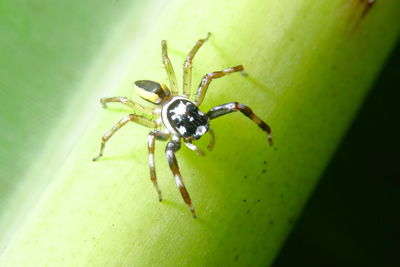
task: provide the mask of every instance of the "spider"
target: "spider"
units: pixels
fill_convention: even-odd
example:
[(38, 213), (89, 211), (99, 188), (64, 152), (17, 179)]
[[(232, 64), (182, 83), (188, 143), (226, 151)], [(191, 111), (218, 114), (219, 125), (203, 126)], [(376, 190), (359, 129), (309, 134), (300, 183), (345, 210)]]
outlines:
[(236, 72), (244, 72), (244, 67), (240, 65), (222, 70), (209, 73), (202, 78), (193, 101), (191, 93), (192, 60), (202, 45), (208, 40), (210, 32), (206, 38), (198, 40), (187, 56), (183, 66), (183, 89), (180, 95), (177, 82), (173, 67), (168, 56), (166, 40), (162, 40), (162, 61), (165, 67), (170, 85), (170, 89), (163, 83), (150, 80), (140, 80), (135, 82), (136, 90), (140, 97), (158, 106), (156, 109), (141, 105), (125, 97), (111, 97), (101, 98), (101, 102), (105, 108), (107, 103), (117, 102), (126, 105), (136, 113), (127, 115), (111, 128), (102, 138), (99, 154), (92, 160), (95, 161), (102, 157), (106, 142), (121, 128), (129, 122), (134, 122), (149, 128), (153, 129), (148, 135), (148, 159), (150, 170), (150, 178), (158, 194), (159, 202), (163, 199), (158, 186), (154, 160), (155, 140), (168, 141), (165, 151), (168, 163), (183, 199), (189, 208), (193, 217), (197, 217), (188, 192), (182, 178), (175, 155), (181, 147), (181, 140), (190, 149), (203, 156), (204, 152), (191, 142), (197, 140), (207, 133), (211, 136), (207, 147), (211, 152), (215, 143), (215, 133), (210, 127), (210, 121), (214, 119), (233, 112), (239, 111), (256, 123), (260, 128), (268, 134), (268, 141), (272, 146), (271, 128), (248, 107), (238, 102), (231, 102), (214, 107), (204, 114), (199, 108), (203, 101), (209, 86), (213, 79), (220, 78), (228, 74)]

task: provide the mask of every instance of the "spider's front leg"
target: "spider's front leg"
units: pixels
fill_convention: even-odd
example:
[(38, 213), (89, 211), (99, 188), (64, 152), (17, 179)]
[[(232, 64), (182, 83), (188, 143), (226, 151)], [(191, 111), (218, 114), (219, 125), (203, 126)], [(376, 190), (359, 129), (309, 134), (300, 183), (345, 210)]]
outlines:
[(129, 114), (129, 115), (123, 118), (108, 131), (102, 138), (100, 149), (98, 156), (94, 157), (93, 160), (94, 162), (103, 156), (103, 154), (106, 142), (115, 134), (118, 130), (129, 122), (135, 122), (144, 126), (151, 128), (156, 128), (158, 124), (154, 121), (145, 117), (133, 114)]
[(220, 78), (228, 74), (240, 71), (242, 71), (242, 74), (244, 69), (242, 65), (240, 65), (220, 71), (218, 71), (206, 74), (202, 79), (198, 88), (195, 100), (196, 107), (201, 105), (203, 101), (209, 85), (213, 79)]
[(150, 170), (150, 178), (158, 194), (159, 200), (160, 201), (162, 201), (162, 198), (161, 191), (158, 186), (154, 160), (155, 142), (156, 139), (161, 141), (165, 141), (169, 139), (169, 134), (156, 130), (153, 131), (148, 134), (148, 158)]
[(253, 112), (250, 108), (244, 105), (237, 102), (230, 102), (232, 103), (223, 104), (215, 107), (208, 111), (206, 115), (208, 116), (210, 120), (211, 120), (230, 113), (233, 112), (239, 111), (246, 116), (256, 123), (260, 128), (268, 134), (268, 140), (270, 145), (272, 145), (272, 141), (271, 128), (262, 120), (255, 114)]
[(174, 176), (175, 181), (178, 187), (185, 202), (188, 206), (192, 214), (193, 218), (196, 218), (196, 214), (192, 204), (191, 201), (189, 194), (186, 188), (181, 176), (178, 165), (175, 155), (176, 152), (180, 149), (181, 145), (180, 141), (178, 139), (168, 142), (166, 149), (166, 154), (169, 165), (172, 172)]

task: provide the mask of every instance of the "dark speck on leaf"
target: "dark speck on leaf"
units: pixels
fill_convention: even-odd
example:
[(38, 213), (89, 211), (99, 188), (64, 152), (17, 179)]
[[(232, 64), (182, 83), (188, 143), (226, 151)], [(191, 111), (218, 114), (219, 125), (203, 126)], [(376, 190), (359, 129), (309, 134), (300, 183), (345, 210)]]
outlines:
[(243, 202), (247, 202), (247, 199), (243, 199)]
[(265, 161), (263, 161), (263, 163), (265, 166), (267, 162)]
[(250, 210), (248, 210), (247, 209), (246, 214), (250, 214)]
[(270, 220), (269, 222), (272, 226), (274, 224), (274, 220)]
[(239, 256), (237, 255), (236, 255), (234, 260), (237, 261), (239, 260)]
[(262, 199), (257, 199), (258, 204), (261, 200)]
[(244, 179), (247, 179), (247, 175), (246, 176), (245, 174)]
[(266, 173), (266, 170), (264, 169), (263, 168), (262, 173)]

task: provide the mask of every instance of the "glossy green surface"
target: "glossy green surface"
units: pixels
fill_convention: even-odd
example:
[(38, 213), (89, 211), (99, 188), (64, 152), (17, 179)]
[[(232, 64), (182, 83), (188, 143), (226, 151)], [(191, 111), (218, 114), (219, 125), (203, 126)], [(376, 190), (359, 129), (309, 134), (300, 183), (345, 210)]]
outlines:
[[(72, 1), (66, 7), (52, 4), (24, 2), (23, 8), (17, 8), (15, 2), (3, 3), (0, 11), (5, 14), (2, 32), (8, 41), (1, 44), (9, 53), (2, 54), (2, 99), (8, 99), (0, 109), (7, 126), (2, 132), (1, 149), (5, 151), (2, 156), (2, 231), (0, 265), (15, 266), (181, 266), (268, 265), (272, 261), (366, 93), (368, 88), (399, 32), (396, 22), (399, 3), (393, 1), (379, 2), (362, 17), (365, 3), (361, 1), (314, 2), (304, 1), (261, 1), (236, 1), (232, 3), (188, 1), (150, 2), (145, 5), (123, 1), (80, 3)], [(169, 84), (161, 63), (161, 39), (168, 39), (171, 59), (179, 78), (184, 57), (198, 38), (204, 38), (207, 32), (212, 32), (211, 38), (199, 52), (194, 62), (193, 79), (196, 86), (203, 74), (243, 63), (249, 76), (245, 78), (237, 73), (213, 82), (202, 107), (204, 111), (216, 105), (236, 100), (248, 105), (272, 126), (275, 146), (271, 148), (267, 144), (266, 135), (239, 112), (211, 122), (217, 137), (216, 149), (203, 158), (184, 148), (177, 154), (181, 170), (199, 218), (192, 219), (176, 188), (164, 156), (164, 143), (157, 143), (156, 160), (160, 186), (165, 200), (160, 204), (148, 176), (147, 155), (147, 129), (134, 125), (128, 126), (116, 135), (107, 145), (104, 159), (94, 163), (90, 159), (97, 154), (101, 135), (129, 111), (118, 106), (103, 111), (98, 101), (99, 97), (120, 95), (139, 100), (132, 89), (133, 81), (141, 79), (157, 80)], [(204, 139), (198, 143), (204, 147), (208, 141)], [(39, 17), (38, 11), (48, 12)]]

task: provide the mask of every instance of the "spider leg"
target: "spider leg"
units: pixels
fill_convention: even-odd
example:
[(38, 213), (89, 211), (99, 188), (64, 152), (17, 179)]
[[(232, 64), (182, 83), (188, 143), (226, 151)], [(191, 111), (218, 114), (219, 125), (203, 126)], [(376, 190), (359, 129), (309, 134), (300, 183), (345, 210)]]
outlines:
[(175, 154), (180, 148), (181, 145), (179, 140), (173, 140), (169, 142), (168, 143), (166, 149), (166, 154), (169, 165), (172, 172), (174, 176), (175, 181), (181, 193), (182, 197), (189, 208), (191, 212), (193, 217), (196, 218), (196, 214), (191, 202), (191, 200), (181, 176)]
[(168, 56), (167, 45), (167, 44), (166, 40), (162, 40), (162, 60), (166, 70), (170, 84), (171, 88), (171, 93), (174, 97), (174, 95), (178, 95), (178, 88), (176, 76), (172, 65)]
[(150, 178), (158, 194), (159, 200), (160, 201), (162, 201), (161, 191), (158, 186), (154, 160), (155, 140), (159, 140), (164, 141), (168, 140), (169, 136), (169, 134), (156, 130), (149, 132), (148, 139), (148, 158), (150, 170)]
[(115, 103), (115, 102), (123, 104), (129, 107), (138, 112), (149, 115), (156, 115), (155, 109), (150, 108), (145, 106), (143, 106), (125, 97), (104, 97), (106, 98), (101, 98), (100, 101), (103, 105), (104, 109), (105, 108), (107, 107), (107, 103)]
[(184, 142), (187, 147), (192, 150), (196, 152), (199, 156), (203, 156), (205, 155), (204, 151), (197, 147), (196, 145), (192, 144), (193, 143), (189, 140), (185, 140)]
[(127, 124), (129, 122), (135, 122), (144, 126), (151, 128), (156, 128), (158, 124), (154, 121), (145, 117), (133, 114), (129, 114), (129, 115), (123, 118), (108, 131), (102, 138), (102, 140), (99, 153), (94, 159), (93, 157), (93, 161), (95, 161), (102, 157), (106, 142), (123, 126)]
[[(193, 144), (191, 140), (184, 140), (185, 145), (190, 149), (196, 152), (199, 156), (203, 156), (205, 155), (204, 151), (199, 148), (195, 145)], [(207, 144), (207, 149), (210, 151), (212, 151), (215, 145), (215, 135), (214, 131), (210, 128), (209, 127), (208, 132), (210, 135), (210, 140), (208, 146)]]
[(212, 151), (215, 145), (215, 135), (214, 131), (210, 128), (209, 127), (208, 132), (210, 135), (210, 141), (207, 147), (208, 150), (211, 151)]
[(255, 114), (253, 112), (250, 108), (244, 105), (237, 102), (230, 102), (232, 103), (223, 104), (215, 107), (208, 111), (206, 115), (210, 118), (208, 119), (214, 119), (232, 112), (239, 111), (252, 120), (264, 131), (268, 134), (268, 140), (270, 145), (272, 145), (272, 143), (271, 128), (262, 120)]
[(191, 90), (192, 67), (192, 61), (199, 49), (209, 38), (211, 33), (208, 33), (206, 38), (204, 39), (199, 39), (194, 46), (187, 56), (185, 61), (183, 65), (183, 94), (188, 98), (190, 98)]
[(244, 69), (242, 65), (240, 65), (220, 71), (218, 71), (206, 74), (202, 79), (197, 90), (197, 92), (195, 100), (195, 105), (200, 106), (201, 105), (203, 101), (209, 85), (213, 79), (219, 78), (231, 73), (241, 71), (245, 70)]

